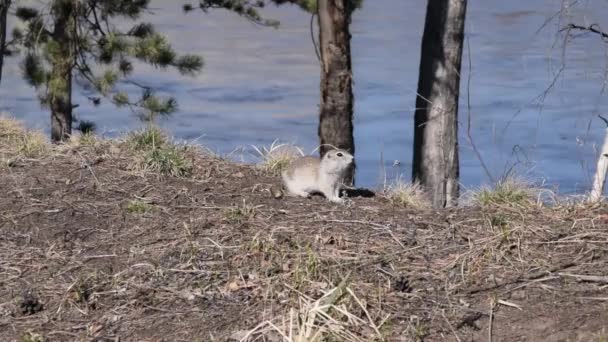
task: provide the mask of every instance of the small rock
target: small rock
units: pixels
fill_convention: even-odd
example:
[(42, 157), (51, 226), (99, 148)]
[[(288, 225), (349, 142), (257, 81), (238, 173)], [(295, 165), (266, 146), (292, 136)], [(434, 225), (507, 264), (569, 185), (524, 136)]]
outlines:
[(236, 291), (240, 289), (240, 287), (237, 281), (233, 281), (228, 284), (228, 289), (232, 292)]

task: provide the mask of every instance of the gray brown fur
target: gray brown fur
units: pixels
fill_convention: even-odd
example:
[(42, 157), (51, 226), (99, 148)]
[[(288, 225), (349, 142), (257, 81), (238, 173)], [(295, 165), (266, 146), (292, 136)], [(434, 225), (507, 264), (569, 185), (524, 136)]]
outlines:
[(316, 178), (318, 173), (318, 169), (320, 164), (320, 159), (312, 156), (305, 156), (299, 158), (295, 160), (286, 168), (285, 173), (289, 178), (293, 178), (296, 169), (301, 168), (310, 168), (314, 173)]
[(331, 150), (321, 159), (310, 156), (301, 157), (293, 161), (282, 173), (283, 182), (289, 194), (304, 197), (309, 197), (312, 193), (321, 192), (328, 200), (338, 203), (342, 203), (345, 201), (339, 197), (339, 191), (349, 168), (353, 163), (353, 156), (345, 150)]

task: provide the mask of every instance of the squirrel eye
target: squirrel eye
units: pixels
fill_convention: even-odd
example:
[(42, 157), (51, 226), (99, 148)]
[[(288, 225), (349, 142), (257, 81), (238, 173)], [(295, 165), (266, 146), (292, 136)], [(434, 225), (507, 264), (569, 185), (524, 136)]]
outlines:
[(342, 157), (344, 155), (340, 152), (338, 153), (337, 154), (338, 157)]

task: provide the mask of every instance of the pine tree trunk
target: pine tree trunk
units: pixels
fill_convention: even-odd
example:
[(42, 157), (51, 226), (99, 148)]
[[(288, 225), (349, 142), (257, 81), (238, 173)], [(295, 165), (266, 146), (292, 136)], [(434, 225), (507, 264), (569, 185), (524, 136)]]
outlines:
[(413, 166), (413, 180), (420, 182), (429, 193), (434, 207), (448, 207), (457, 205), (459, 193), (459, 167), (457, 126), (458, 120), (458, 105), (461, 63), (467, 2), (466, 0), (428, 0), (426, 19), (422, 41), (420, 68), (415, 116)]
[[(353, 132), (353, 108), (352, 75), (350, 48), (350, 36), (349, 27), (352, 13), (354, 9), (350, 0), (318, 0), (318, 16), (321, 64), (320, 103), (320, 111), (318, 133), (321, 145), (320, 152), (322, 156), (334, 146), (348, 151), (354, 155), (355, 151)], [(354, 183), (354, 165), (345, 181), (346, 186)]]
[(7, 23), (7, 18), (8, 10), (11, 4), (11, 0), (0, 0), (0, 83), (2, 79), (3, 63), (6, 50), (6, 45)]
[(51, 111), (51, 140), (54, 142), (66, 141), (71, 134), (72, 128), (72, 68), (74, 61), (74, 56), (72, 47), (73, 41), (72, 37), (75, 25), (73, 14), (74, 9), (70, 3), (70, 0), (56, 0), (54, 13), (55, 24), (53, 34), (53, 38), (59, 47), (59, 53), (52, 57), (51, 68), (51, 81), (49, 87), (49, 103)]

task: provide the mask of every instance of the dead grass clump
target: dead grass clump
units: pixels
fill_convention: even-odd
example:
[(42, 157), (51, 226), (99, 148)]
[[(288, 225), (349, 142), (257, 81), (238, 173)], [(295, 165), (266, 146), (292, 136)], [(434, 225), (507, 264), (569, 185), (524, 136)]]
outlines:
[(165, 145), (160, 147), (156, 147), (146, 151), (143, 157), (143, 164), (142, 166), (145, 171), (154, 172), (163, 175), (178, 177), (186, 177), (191, 175), (193, 167), (191, 162), (185, 157), (186, 148), (174, 145)]
[(469, 196), (473, 203), (484, 206), (497, 205), (504, 205), (525, 207), (536, 206), (542, 204), (542, 196), (544, 192), (548, 192), (548, 190), (537, 187), (524, 180), (513, 178), (508, 178), (497, 183), (495, 187), (491, 188), (487, 187), (472, 192)]
[(16, 145), (18, 154), (23, 156), (27, 158), (35, 158), (39, 157), (43, 155), (48, 151), (49, 147), (48, 139), (45, 135), (38, 131), (26, 131), (22, 136), (17, 138)]
[(408, 183), (399, 178), (385, 188), (383, 192), (384, 196), (392, 203), (399, 206), (417, 209), (431, 208), (431, 205), (422, 186), (418, 183)]
[(143, 201), (139, 200), (133, 200), (128, 203), (126, 208), (127, 212), (128, 212), (132, 214), (144, 214), (149, 212), (152, 211), (152, 206), (149, 204)]
[(230, 223), (240, 224), (249, 220), (255, 217), (257, 207), (253, 206), (254, 205), (247, 204), (244, 199), (242, 205), (235, 206), (228, 209), (224, 212), (224, 220)]
[(298, 291), (299, 298), (299, 309), (290, 308), (288, 317), (274, 321), (264, 321), (248, 332), (237, 333), (237, 338), (242, 342), (256, 341), (261, 339), (279, 337), (282, 341), (291, 342), (342, 341), (351, 342), (360, 342), (373, 340), (384, 341), (385, 337), (380, 330), (388, 317), (375, 322), (364, 304), (348, 286), (346, 281), (342, 281), (338, 286), (328, 291), (320, 298), (315, 300)]
[(186, 154), (190, 147), (177, 145), (170, 142), (167, 136), (161, 129), (154, 125), (150, 125), (145, 129), (131, 133), (126, 137), (125, 144), (128, 150), (135, 152), (138, 156), (138, 167), (144, 171), (156, 173), (163, 175), (178, 177), (187, 177), (191, 175), (193, 166)]
[(299, 147), (288, 144), (278, 144), (278, 140), (276, 140), (268, 147), (264, 146), (260, 147), (252, 146), (252, 147), (261, 161), (257, 164), (261, 169), (274, 175), (279, 175), (290, 163), (293, 159), (305, 155)]
[(87, 147), (94, 147), (98, 145), (98, 144), (102, 140), (98, 138), (94, 133), (90, 132), (91, 133), (87, 133), (75, 134), (71, 136), (69, 142), (68, 140), (68, 144), (72, 147), (78, 147), (82, 146)]
[(133, 150), (143, 151), (144, 150), (150, 150), (165, 145), (168, 141), (167, 135), (158, 126), (150, 125), (144, 129), (130, 133), (127, 137), (125, 142), (128, 147)]
[(0, 116), (0, 143), (5, 146), (9, 153), (13, 153), (26, 158), (36, 158), (41, 156), (47, 152), (49, 148), (49, 143), (47, 137), (41, 132), (34, 130), (28, 130), (18, 121), (16, 119), (5, 116)]
[(24, 335), (22, 336), (21, 341), (26, 342), (43, 342), (47, 340), (41, 335), (30, 331), (31, 332), (28, 332)]
[(0, 139), (3, 141), (8, 140), (15, 137), (23, 135), (25, 132), (25, 128), (20, 122), (13, 118), (1, 112), (0, 117)]

